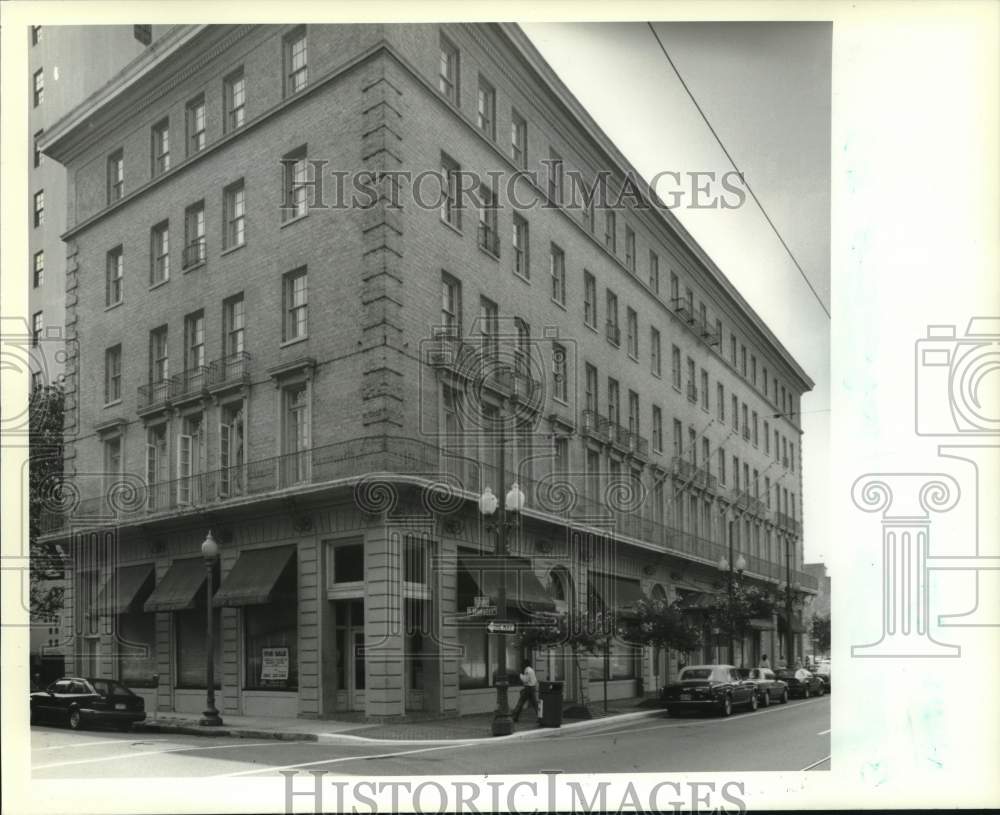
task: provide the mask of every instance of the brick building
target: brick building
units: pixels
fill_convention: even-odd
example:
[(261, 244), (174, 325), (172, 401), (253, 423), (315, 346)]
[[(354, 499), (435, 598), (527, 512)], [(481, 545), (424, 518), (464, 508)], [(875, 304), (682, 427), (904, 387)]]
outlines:
[[(222, 548), (212, 582), (221, 634), (215, 656), (224, 713), (329, 716), (348, 709), (387, 717), (415, 711), (461, 713), (493, 709), (497, 638), (486, 634), (483, 613), (496, 599), (495, 537), (476, 507), (485, 486), (502, 495), (516, 481), (525, 495), (506, 564), (511, 614), (523, 625), (546, 613), (601, 607), (626, 614), (641, 595), (678, 600), (694, 614), (719, 585), (730, 529), (748, 581), (773, 587), (790, 576), (808, 592), (815, 582), (801, 571), (801, 396), (813, 383), (669, 211), (639, 206), (590, 206), (572, 201), (572, 179), (607, 172), (612, 197), (632, 169), (515, 25), (187, 26), (173, 29), (44, 137), (43, 151), (69, 169), (67, 327), (79, 351), (68, 363), (71, 401), (67, 474), (75, 495), (49, 519), (51, 533), (78, 554), (73, 590), (81, 672), (119, 676), (146, 696), (149, 709), (197, 711), (205, 700), (205, 570), (198, 548), (210, 529)], [(651, 692), (676, 666), (676, 658), (616, 642), (608, 655), (579, 665), (561, 648), (537, 656), (539, 674), (565, 679), (569, 697), (585, 698), (608, 672), (611, 696)], [(353, 206), (336, 206), (341, 173), (383, 173)], [(733, 657), (779, 652), (776, 620), (770, 620)], [(386, 173), (432, 174), (422, 197)], [(687, 660), (729, 656), (709, 631), (704, 653)], [(508, 639), (508, 667), (521, 655)]]

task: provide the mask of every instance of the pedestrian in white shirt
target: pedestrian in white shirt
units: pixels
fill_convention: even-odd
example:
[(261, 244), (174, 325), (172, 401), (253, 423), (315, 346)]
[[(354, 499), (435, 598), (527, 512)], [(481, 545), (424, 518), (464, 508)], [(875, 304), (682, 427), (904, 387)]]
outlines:
[(534, 671), (529, 660), (525, 660), (522, 664), (522, 670), (519, 676), (522, 684), (522, 687), (518, 701), (512, 713), (513, 722), (517, 722), (522, 709), (526, 703), (530, 704), (533, 708), (537, 718), (539, 714), (538, 689), (538, 682)]

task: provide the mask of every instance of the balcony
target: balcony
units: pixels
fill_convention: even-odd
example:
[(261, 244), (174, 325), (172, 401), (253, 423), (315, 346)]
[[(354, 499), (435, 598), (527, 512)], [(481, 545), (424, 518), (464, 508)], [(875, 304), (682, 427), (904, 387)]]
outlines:
[(688, 459), (682, 456), (677, 455), (672, 458), (671, 467), (671, 471), (673, 475), (685, 481), (692, 481), (696, 478), (697, 472), (697, 467)]
[(624, 451), (630, 450), (630, 438), (631, 434), (627, 428), (615, 422), (609, 420), (608, 425), (608, 432), (610, 440), (615, 446)]
[(703, 340), (710, 346), (715, 346), (721, 344), (721, 338), (719, 334), (706, 323), (699, 322), (698, 327), (698, 332)]
[(182, 268), (186, 270), (205, 262), (207, 255), (206, 239), (202, 236), (191, 241), (188, 245), (184, 247), (182, 254)]
[(647, 439), (635, 431), (629, 431), (629, 450), (635, 455), (643, 457), (648, 457), (649, 451), (649, 443)]
[(162, 380), (137, 387), (137, 409), (138, 413), (149, 412), (166, 408), (170, 402), (173, 384), (170, 377)]
[(196, 366), (192, 368), (174, 376), (171, 380), (170, 402), (175, 403), (201, 397), (206, 392), (210, 379), (210, 369), (206, 366)]
[(459, 338), (457, 334), (453, 335), (446, 332), (442, 333), (426, 343), (425, 351), (427, 364), (433, 367), (473, 376), (480, 369), (480, 355), (476, 346)]
[(243, 351), (215, 360), (209, 364), (209, 388), (210, 392), (216, 392), (240, 385), (248, 383), (250, 378), (250, 370), (251, 356), (248, 352)]
[(695, 316), (693, 310), (687, 300), (679, 297), (676, 297), (671, 300), (671, 306), (677, 315), (686, 323), (691, 324), (695, 322)]
[(606, 336), (609, 342), (618, 347), (620, 346), (620, 337), (621, 333), (620, 326), (614, 322), (608, 321), (606, 324)]
[(781, 512), (776, 512), (776, 523), (778, 527), (792, 533), (797, 536), (801, 536), (802, 527), (800, 522), (796, 520), (791, 516)]
[(608, 420), (595, 411), (589, 410), (584, 410), (581, 415), (581, 432), (584, 434), (602, 442), (610, 440), (609, 425)]

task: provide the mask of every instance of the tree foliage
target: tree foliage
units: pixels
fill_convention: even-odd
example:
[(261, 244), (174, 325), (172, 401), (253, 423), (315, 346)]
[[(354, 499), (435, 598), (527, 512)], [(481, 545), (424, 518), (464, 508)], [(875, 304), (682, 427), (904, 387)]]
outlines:
[(29, 534), (30, 556), (30, 611), (33, 618), (46, 618), (63, 607), (63, 588), (52, 583), (63, 577), (65, 569), (64, 554), (54, 543), (40, 541), (42, 511), (57, 502), (63, 471), (63, 427), (65, 396), (60, 385), (43, 385), (35, 388), (29, 398)]
[(741, 637), (749, 628), (750, 621), (754, 619), (771, 618), (779, 604), (779, 597), (754, 585), (745, 585), (742, 580), (733, 579), (729, 590), (713, 597), (708, 609), (708, 615), (712, 625), (723, 631), (730, 631)]
[(622, 638), (629, 642), (685, 652), (694, 651), (701, 647), (701, 633), (686, 617), (679, 609), (662, 599), (652, 599), (642, 598), (636, 603), (637, 617), (624, 623), (620, 628)]
[(825, 654), (829, 653), (831, 641), (831, 631), (830, 627), (831, 623), (830, 615), (816, 615), (812, 618), (811, 629), (811, 636), (814, 646), (814, 651), (819, 654)]

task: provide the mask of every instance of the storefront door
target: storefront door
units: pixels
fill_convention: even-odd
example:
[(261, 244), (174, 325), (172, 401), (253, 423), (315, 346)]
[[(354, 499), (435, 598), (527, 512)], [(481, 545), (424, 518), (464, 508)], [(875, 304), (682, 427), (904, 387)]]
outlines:
[(364, 619), (364, 599), (335, 601), (337, 665), (337, 680), (336, 709), (343, 711), (364, 711), (366, 681)]

